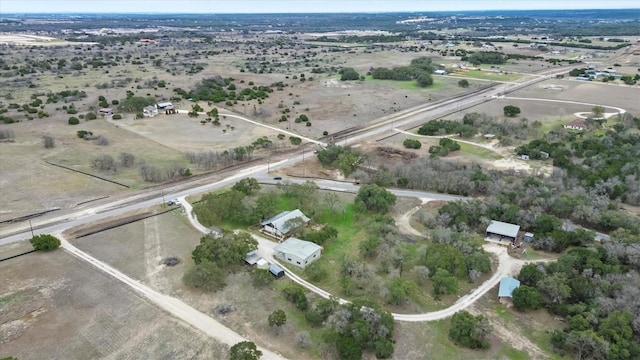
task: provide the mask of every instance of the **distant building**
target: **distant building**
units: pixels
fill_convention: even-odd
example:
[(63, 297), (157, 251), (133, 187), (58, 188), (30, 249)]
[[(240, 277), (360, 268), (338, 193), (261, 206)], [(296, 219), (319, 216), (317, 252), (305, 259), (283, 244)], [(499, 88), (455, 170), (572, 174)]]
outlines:
[(275, 247), (274, 248), (274, 256), (278, 259), (285, 261), (301, 268), (305, 268), (306, 266), (319, 259), (322, 253), (323, 248), (315, 243), (298, 239), (293, 237), (284, 241)]
[(158, 114), (158, 109), (154, 106), (148, 106), (143, 108), (143, 115), (147, 117), (153, 117)]
[(158, 110), (165, 110), (166, 108), (173, 107), (173, 104), (170, 102), (161, 102), (156, 105)]
[(513, 296), (513, 292), (516, 288), (520, 287), (520, 281), (514, 278), (510, 277), (502, 277), (500, 281), (498, 296), (499, 300), (504, 301), (510, 302)]
[(98, 110), (98, 114), (101, 115), (105, 116), (109, 116), (113, 115), (114, 112), (113, 111), (111, 108), (102, 108)]
[(303, 214), (298, 208), (292, 211), (285, 211), (271, 218), (261, 222), (260, 231), (264, 233), (272, 236), (278, 239), (284, 239), (291, 229), (291, 226), (295, 224), (295, 219), (298, 219), (304, 225), (309, 224), (310, 219)]
[(533, 233), (528, 232), (524, 234), (524, 236), (523, 240), (528, 243), (531, 243), (533, 241), (534, 235)]
[(564, 125), (564, 129), (569, 129), (581, 131), (585, 130), (587, 128), (587, 124), (585, 120), (581, 119), (575, 119)]
[(519, 225), (512, 224), (504, 222), (492, 220), (486, 230), (486, 236), (491, 237), (498, 236), (501, 242), (505, 238), (511, 242), (515, 242), (518, 236), (520, 229)]

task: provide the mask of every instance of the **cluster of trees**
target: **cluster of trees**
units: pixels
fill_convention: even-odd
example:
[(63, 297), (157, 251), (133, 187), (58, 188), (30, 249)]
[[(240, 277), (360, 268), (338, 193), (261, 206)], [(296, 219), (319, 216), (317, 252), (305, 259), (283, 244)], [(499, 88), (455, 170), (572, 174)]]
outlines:
[(370, 212), (384, 214), (396, 203), (396, 196), (392, 193), (386, 190), (386, 189), (375, 184), (368, 184), (366, 185), (362, 185), (359, 190), (355, 199), (355, 204), (356, 208), (368, 211)]
[(430, 58), (425, 57), (421, 57), (412, 60), (409, 66), (400, 66), (389, 69), (384, 67), (376, 68), (372, 68), (370, 71), (372, 78), (377, 79), (403, 81), (415, 80), (419, 87), (430, 87), (433, 83), (432, 73), (435, 71), (435, 66)]
[(590, 358), (605, 359), (632, 359), (640, 356), (640, 304), (637, 300), (637, 292), (640, 287), (640, 264), (638, 260), (640, 237), (624, 231), (613, 233), (612, 240), (596, 248), (574, 248), (558, 258), (557, 262), (541, 265), (530, 264), (523, 267), (518, 277), (522, 284), (518, 291), (514, 291), (514, 304), (523, 311), (543, 306), (551, 312), (567, 319), (568, 328), (553, 333), (551, 341), (555, 350), (561, 354), (568, 353), (581, 359)]
[[(382, 309), (376, 304), (370, 301), (362, 300), (357, 300), (351, 303), (340, 305), (335, 299), (319, 299), (307, 305), (303, 311), (306, 311), (305, 317), (313, 327), (325, 327), (325, 333), (323, 337), (326, 342), (335, 344), (340, 359), (361, 359), (365, 351), (373, 352), (378, 359), (390, 358), (393, 354), (394, 348), (393, 341), (394, 323), (392, 315), (387, 311)], [(290, 300), (300, 302), (300, 291), (304, 297), (302, 289), (296, 291), (285, 289), (288, 293), (298, 293), (297, 297), (286, 295)]]
[(193, 251), (192, 255), (195, 265), (184, 274), (183, 278), (183, 282), (188, 286), (208, 291), (216, 291), (224, 288), (226, 275), (235, 266), (241, 266), (247, 253), (257, 249), (257, 242), (250, 234), (242, 232), (228, 232), (219, 237), (207, 236), (202, 237), (200, 243)]
[(118, 109), (123, 112), (136, 113), (142, 113), (143, 109), (148, 106), (156, 104), (155, 98), (149, 97), (133, 96), (134, 93), (128, 92), (127, 97), (119, 101)]
[(457, 344), (474, 349), (485, 349), (490, 347), (490, 343), (486, 338), (490, 333), (491, 328), (489, 322), (484, 316), (480, 315), (475, 316), (466, 311), (455, 313), (451, 320), (451, 326), (449, 332), (449, 337)]
[(357, 149), (347, 146), (341, 146), (331, 143), (325, 148), (317, 152), (317, 156), (319, 161), (324, 167), (337, 168), (345, 177), (349, 177), (365, 159), (364, 153)]
[(421, 135), (426, 135), (430, 136), (452, 134), (456, 134), (462, 137), (468, 138), (473, 136), (477, 133), (477, 129), (473, 126), (473, 121), (465, 118), (462, 123), (457, 121), (440, 119), (441, 120), (430, 120), (419, 128), (417, 132)]
[[(161, 168), (147, 163), (143, 160), (139, 160), (138, 173), (145, 182), (158, 183), (181, 177), (187, 177), (192, 175), (190, 169), (185, 167), (181, 164), (177, 163), (173, 163), (167, 167)], [(120, 161), (124, 160), (121, 156)]]
[(530, 154), (534, 159), (539, 157), (541, 151), (547, 152), (553, 160), (553, 165), (566, 170), (568, 176), (574, 179), (587, 189), (597, 189), (612, 200), (619, 199), (632, 205), (640, 205), (640, 181), (637, 177), (637, 170), (640, 163), (636, 154), (640, 147), (640, 137), (636, 132), (626, 130), (637, 126), (636, 118), (628, 117), (624, 118), (615, 131), (609, 129), (604, 136), (581, 136), (560, 130), (549, 133), (545, 139), (536, 139), (516, 149), (518, 154)]
[[(361, 77), (359, 73), (354, 69), (349, 67), (345, 67), (345, 68), (340, 69), (339, 74), (341, 75), (340, 80), (342, 81), (346, 81), (361, 80)], [(363, 81), (364, 77), (362, 77)]]
[[(235, 184), (231, 190), (218, 194), (210, 193), (203, 196), (202, 200), (193, 206), (200, 222), (206, 226), (219, 225), (223, 223), (244, 226), (250, 226), (276, 214), (278, 210), (278, 202), (281, 195), (286, 197), (289, 204), (292, 208), (298, 208), (308, 216), (312, 216), (319, 212), (319, 197), (317, 185), (311, 181), (301, 184), (295, 184), (284, 181), (277, 186), (281, 193), (272, 191), (268, 192), (259, 192), (260, 187), (255, 179), (244, 179)], [(332, 237), (331, 233), (325, 231), (324, 233), (315, 235), (319, 241), (325, 241)]]
[(239, 91), (236, 90), (236, 85), (233, 83), (234, 79), (230, 78), (223, 78), (219, 76), (204, 79), (196, 85), (195, 89), (188, 91), (176, 87), (173, 91), (179, 95), (184, 99), (191, 99), (194, 101), (207, 101), (216, 103), (225, 102), (237, 103), (238, 101), (261, 100), (265, 100), (277, 85), (267, 86), (258, 86), (250, 83), (251, 87), (245, 88)]
[[(191, 164), (195, 164), (199, 168), (205, 170), (209, 170), (229, 165), (235, 162), (240, 162), (251, 159), (256, 147), (252, 144), (247, 146), (240, 146), (229, 150), (219, 151), (193, 152), (187, 152), (186, 157)], [(261, 146), (265, 142), (259, 141)]]
[(463, 61), (468, 61), (474, 65), (487, 64), (500, 65), (506, 63), (507, 58), (504, 53), (493, 51), (477, 51), (479, 52), (474, 52), (467, 56), (464, 56), (460, 59)]
[(439, 141), (439, 145), (434, 145), (429, 148), (429, 153), (433, 156), (447, 156), (451, 152), (455, 151), (460, 150), (460, 145), (455, 141), (451, 139), (447, 138), (441, 138)]

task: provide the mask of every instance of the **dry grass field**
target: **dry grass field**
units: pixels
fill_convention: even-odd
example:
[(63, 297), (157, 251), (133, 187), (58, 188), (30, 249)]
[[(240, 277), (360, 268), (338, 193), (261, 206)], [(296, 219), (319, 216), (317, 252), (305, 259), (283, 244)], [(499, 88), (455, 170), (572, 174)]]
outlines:
[[(226, 347), (187, 327), (139, 297), (124, 285), (60, 250), (49, 253), (34, 253), (0, 263), (0, 280), (3, 285), (0, 291), (0, 357), (14, 356), (20, 359), (85, 359), (94, 358), (117, 359), (223, 359), (226, 355)], [(11, 247), (1, 247), (0, 251), (2, 258)]]

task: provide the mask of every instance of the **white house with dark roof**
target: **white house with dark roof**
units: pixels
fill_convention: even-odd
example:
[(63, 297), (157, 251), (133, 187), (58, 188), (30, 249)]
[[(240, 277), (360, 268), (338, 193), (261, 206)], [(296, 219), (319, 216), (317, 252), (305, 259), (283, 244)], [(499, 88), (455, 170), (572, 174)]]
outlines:
[(261, 222), (260, 231), (264, 233), (272, 236), (278, 239), (284, 239), (295, 224), (299, 220), (303, 226), (309, 223), (310, 219), (303, 214), (299, 209), (296, 209), (291, 211), (285, 211), (271, 218)]
[(315, 243), (298, 239), (293, 237), (291, 237), (274, 247), (274, 256), (278, 259), (285, 261), (301, 268), (305, 268), (306, 266), (319, 259), (322, 253), (323, 248)]

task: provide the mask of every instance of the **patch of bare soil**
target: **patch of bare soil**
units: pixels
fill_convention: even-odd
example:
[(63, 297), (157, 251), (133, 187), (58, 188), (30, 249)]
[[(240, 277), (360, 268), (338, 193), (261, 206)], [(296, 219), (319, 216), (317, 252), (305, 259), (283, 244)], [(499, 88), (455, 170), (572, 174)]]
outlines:
[(382, 147), (377, 147), (375, 150), (377, 156), (386, 158), (387, 159), (400, 159), (404, 161), (409, 161), (418, 158), (418, 155), (412, 152), (407, 151), (387, 146)]
[[(488, 320), (492, 328), (492, 337), (499, 339), (499, 342), (508, 344), (518, 350), (526, 352), (530, 357), (532, 359), (545, 359), (549, 357), (539, 347), (522, 334), (516, 326), (503, 320), (492, 311), (483, 311), (478, 309), (478, 305), (473, 304), (470, 308), (470, 312), (475, 315), (484, 315)], [(496, 291), (491, 293), (498, 293)]]

